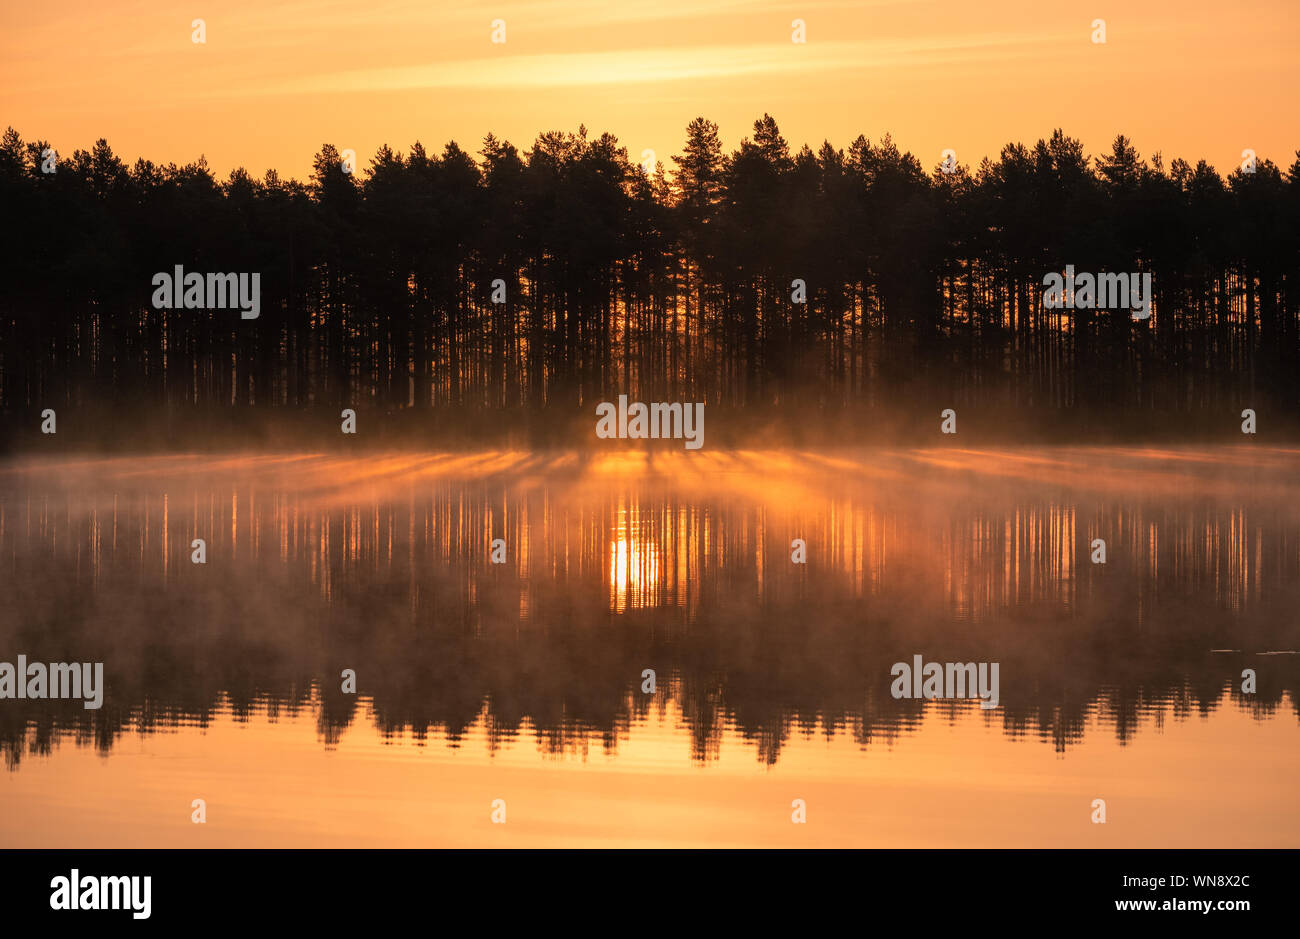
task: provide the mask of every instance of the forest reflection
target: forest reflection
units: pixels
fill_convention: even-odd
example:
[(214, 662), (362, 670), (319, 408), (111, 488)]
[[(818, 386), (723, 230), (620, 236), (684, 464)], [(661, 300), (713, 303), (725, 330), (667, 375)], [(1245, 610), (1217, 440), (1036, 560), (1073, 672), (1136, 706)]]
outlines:
[[(633, 725), (669, 707), (697, 762), (712, 760), (724, 735), (736, 733), (772, 765), (793, 733), (848, 735), (864, 748), (914, 733), (927, 710), (953, 716), (975, 704), (892, 699), (889, 665), (902, 660), (1001, 662), (1001, 707), (983, 718), (1008, 736), (1035, 739), (1066, 754), (1088, 727), (1106, 727), (1124, 742), (1140, 741), (1144, 725), (1234, 707), (1263, 718), (1299, 719), (1296, 604), (1300, 590), (1300, 482), (1294, 450), (1245, 447), (1183, 450), (1100, 448), (773, 453), (623, 452), (609, 457), (567, 453), (193, 456), (9, 462), (0, 471), (0, 548), (9, 598), (0, 610), (0, 660), (104, 661), (107, 690), (103, 710), (85, 711), (79, 702), (7, 701), (0, 711), (0, 744), (10, 769), (68, 739), (109, 753), (124, 734), (202, 728), (222, 713), (266, 721), (311, 708), (325, 747), (371, 715), (379, 735), (443, 738), (454, 747), (472, 727), (485, 726), (491, 749), (531, 729), (543, 754), (583, 753), (592, 743), (614, 753)], [(1242, 668), (1258, 670), (1258, 693), (1240, 694)], [(343, 668), (356, 670), (358, 695), (339, 692)], [(807, 564), (790, 562), (794, 538), (807, 542)], [(193, 539), (205, 539), (207, 564), (191, 564)], [(1090, 543), (1105, 539), (1107, 563), (1091, 563)], [(657, 693), (641, 693), (645, 668), (657, 671)], [(504, 540), (505, 563), (491, 563), (493, 539)]]

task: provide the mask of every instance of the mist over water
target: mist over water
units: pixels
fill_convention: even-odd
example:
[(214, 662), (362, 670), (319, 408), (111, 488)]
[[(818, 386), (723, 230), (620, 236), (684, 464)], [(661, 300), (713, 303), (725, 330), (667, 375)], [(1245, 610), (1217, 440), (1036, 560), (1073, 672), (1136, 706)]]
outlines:
[[(78, 701), (5, 701), (0, 708), (6, 810), (0, 843), (27, 844), (37, 837), (15, 819), (63, 816), (52, 841), (113, 842), (112, 812), (126, 812), (140, 844), (185, 843), (189, 798), (204, 797), (246, 821), (242, 843), (325, 844), (344, 803), (374, 843), (459, 843), (487, 824), (487, 790), (538, 773), (564, 777), (530, 792), (553, 827), (508, 826), (516, 843), (744, 841), (753, 835), (723, 805), (770, 797), (774, 837), (789, 838), (789, 799), (821, 787), (822, 843), (989, 843), (989, 837), (1088, 844), (1087, 800), (1132, 784), (1147, 795), (1142, 823), (1122, 815), (1106, 827), (1109, 843), (1179, 843), (1189, 803), (1215, 798), (1198, 844), (1295, 844), (1300, 831), (1292, 811), (1300, 753), (1300, 479), (1296, 449), (1052, 448), (582, 454), (502, 451), (472, 454), (175, 456), (10, 461), (0, 467), (0, 553), (8, 594), (0, 613), (0, 660), (104, 662), (104, 707), (86, 712)], [(1000, 706), (892, 698), (889, 667), (917, 653), (928, 661), (1001, 663)], [(582, 800), (616, 798), (615, 818), (599, 833), (581, 828)], [(83, 778), (57, 770), (92, 756), (105, 788), (87, 797)], [(140, 794), (161, 785), (176, 803), (173, 820)], [(411, 809), (413, 778), (441, 809)], [(1257, 670), (1257, 694), (1241, 694), (1242, 669)], [(356, 670), (357, 695), (339, 691), (343, 668)], [(192, 539), (206, 540), (207, 564), (191, 564)], [(890, 829), (904, 805), (920, 828)], [(794, 538), (806, 540), (807, 564), (790, 562)], [(1089, 544), (1105, 539), (1107, 563), (1091, 563)], [(645, 668), (656, 670), (657, 693), (641, 693)], [(495, 538), (505, 540), (506, 563), (490, 563)], [(1268, 742), (1243, 764), (1243, 740)]]

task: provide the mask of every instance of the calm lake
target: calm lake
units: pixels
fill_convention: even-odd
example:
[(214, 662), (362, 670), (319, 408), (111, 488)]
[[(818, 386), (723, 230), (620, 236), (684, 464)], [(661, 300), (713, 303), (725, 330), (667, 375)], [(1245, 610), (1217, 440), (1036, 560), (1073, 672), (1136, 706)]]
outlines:
[[(0, 700), (0, 846), (1059, 846), (1300, 847), (1300, 450), (1244, 446), (1194, 449), (1084, 448), (570, 454), (214, 455), (14, 460), (0, 464), (0, 662), (104, 662), (104, 706), (88, 711), (79, 700)], [(924, 661), (999, 663), (999, 703), (893, 698), (891, 665)], [(191, 563), (194, 538), (205, 540), (206, 564)], [(1092, 563), (1094, 538), (1105, 540), (1106, 563)], [(205, 800), (206, 824), (192, 823), (194, 799)], [(805, 541), (806, 564), (792, 563), (793, 540)], [(356, 693), (341, 691), (343, 670), (355, 671)], [(504, 800), (506, 824), (493, 824), (493, 800)], [(793, 802), (803, 800), (807, 823), (792, 824)], [(1106, 824), (1093, 823), (1095, 799), (1105, 800)], [(1255, 692), (1242, 693), (1244, 669), (1255, 670)]]

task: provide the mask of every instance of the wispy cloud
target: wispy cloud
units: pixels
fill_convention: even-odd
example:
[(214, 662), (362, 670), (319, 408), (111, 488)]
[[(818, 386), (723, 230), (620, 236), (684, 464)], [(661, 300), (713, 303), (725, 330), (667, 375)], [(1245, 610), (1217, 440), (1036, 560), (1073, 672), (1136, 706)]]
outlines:
[(358, 6), (353, 0), (308, 0), (286, 4), (260, 6), (244, 14), (247, 22), (261, 22), (271, 29), (283, 27), (287, 13), (292, 15), (297, 32), (326, 28), (371, 27), (380, 24), (423, 28), (453, 26), (458, 29), (471, 24), (486, 36), (490, 21), (500, 18), (526, 32), (545, 32), (621, 23), (686, 21), (712, 18), (743, 17), (750, 20), (767, 15), (786, 15), (808, 19), (824, 11), (854, 11), (938, 3), (942, 0), (617, 0), (501, 0), (486, 3), (481, 0), (447, 0), (431, 5), (425, 0), (379, 0)]
[(784, 43), (617, 50), (516, 56), (503, 51), (500, 55), (406, 66), (372, 68), (259, 82), (249, 93), (272, 94), (370, 92), (447, 88), (503, 89), (651, 83), (716, 79), (787, 73), (804, 75), (835, 71), (850, 72), (903, 64), (920, 65), (971, 59), (1047, 54), (1044, 45), (1062, 37), (997, 35), (933, 40), (922, 43), (890, 40), (828, 41), (813, 47)]

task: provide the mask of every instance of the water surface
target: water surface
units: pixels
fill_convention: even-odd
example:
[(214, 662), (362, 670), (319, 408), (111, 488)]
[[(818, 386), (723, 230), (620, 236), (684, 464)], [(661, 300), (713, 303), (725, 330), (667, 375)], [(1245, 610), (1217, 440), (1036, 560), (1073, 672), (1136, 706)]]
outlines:
[[(98, 712), (74, 702), (0, 700), (0, 846), (407, 845), (1299, 846), (1300, 649), (1300, 452), (1251, 446), (1209, 449), (1064, 448), (1000, 450), (573, 454), (213, 455), (12, 461), (0, 467), (0, 556), (7, 596), (0, 613), (0, 660), (103, 661), (108, 691)], [(936, 662), (999, 662), (1000, 703), (894, 700), (889, 667), (917, 654)], [(191, 564), (192, 539), (206, 540), (207, 564)], [(507, 824), (490, 823), (493, 799), (507, 801)], [(356, 670), (357, 694), (340, 692), (342, 669)], [(792, 800), (806, 801), (807, 825), (791, 824)], [(190, 823), (195, 798), (207, 800), (207, 824)], [(792, 539), (807, 542), (807, 564), (791, 563)], [(1107, 824), (1090, 822), (1095, 798), (1107, 800)], [(1242, 694), (1241, 672), (1256, 670), (1257, 692)], [(1106, 540), (1106, 564), (1089, 560), (1095, 538)], [(656, 692), (642, 693), (644, 669), (656, 670)], [(504, 540), (505, 564), (490, 563), (496, 538)]]

